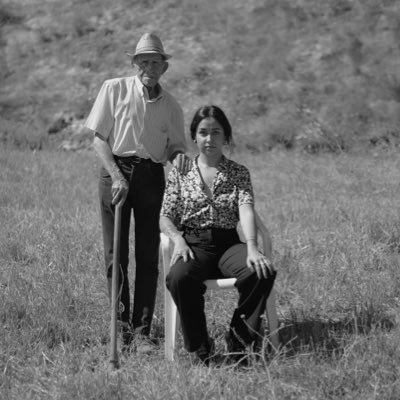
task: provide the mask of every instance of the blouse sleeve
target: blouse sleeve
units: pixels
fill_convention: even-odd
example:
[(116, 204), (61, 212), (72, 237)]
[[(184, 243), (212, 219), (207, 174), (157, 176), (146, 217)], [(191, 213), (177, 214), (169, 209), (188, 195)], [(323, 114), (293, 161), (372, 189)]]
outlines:
[(244, 204), (254, 204), (254, 196), (253, 189), (251, 181), (250, 174), (249, 170), (243, 166), (240, 176), (238, 187), (238, 205), (240, 206)]
[(166, 186), (164, 194), (162, 206), (160, 214), (161, 215), (168, 217), (178, 226), (180, 220), (182, 211), (181, 200), (179, 174), (176, 168), (172, 168), (168, 175)]

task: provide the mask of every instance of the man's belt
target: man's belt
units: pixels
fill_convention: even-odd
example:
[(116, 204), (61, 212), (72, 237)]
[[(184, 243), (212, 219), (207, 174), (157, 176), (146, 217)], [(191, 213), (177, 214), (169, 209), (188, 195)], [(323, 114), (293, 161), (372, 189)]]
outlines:
[(134, 165), (144, 163), (150, 163), (159, 164), (148, 158), (141, 158), (137, 156), (133, 155), (134, 156), (129, 156), (125, 157), (119, 156), (114, 155), (114, 159), (119, 162), (126, 165)]

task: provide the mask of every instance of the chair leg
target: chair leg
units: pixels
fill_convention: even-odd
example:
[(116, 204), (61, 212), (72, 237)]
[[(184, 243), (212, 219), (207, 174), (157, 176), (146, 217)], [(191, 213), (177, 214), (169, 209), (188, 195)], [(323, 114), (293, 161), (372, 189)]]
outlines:
[(280, 342), (279, 338), (278, 325), (278, 319), (276, 310), (275, 293), (274, 289), (272, 289), (269, 296), (267, 300), (266, 309), (267, 318), (269, 327), (270, 337), (271, 343), (275, 352), (279, 349)]
[(172, 361), (174, 360), (174, 355), (176, 335), (177, 326), (178, 322), (177, 313), (177, 309), (171, 295), (167, 289), (165, 289), (165, 342), (164, 346), (165, 348), (165, 355), (167, 360)]
[[(165, 306), (164, 317), (165, 340), (164, 347), (166, 360), (174, 361), (174, 355), (176, 336), (177, 328), (179, 325), (179, 316), (177, 312), (177, 308), (175, 303), (170, 293), (166, 287), (164, 287), (164, 302)], [(164, 280), (170, 268), (170, 239), (165, 235), (161, 233), (161, 246), (162, 258), (164, 273)]]

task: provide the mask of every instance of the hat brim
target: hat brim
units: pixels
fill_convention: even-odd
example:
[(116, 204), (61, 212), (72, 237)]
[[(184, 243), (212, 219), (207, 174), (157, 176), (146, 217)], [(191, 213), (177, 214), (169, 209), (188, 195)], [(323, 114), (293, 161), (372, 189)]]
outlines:
[(162, 56), (167, 60), (172, 57), (171, 56), (171, 55), (165, 53), (161, 53), (156, 51), (144, 51), (146, 52), (134, 53), (126, 53), (127, 56), (134, 58), (139, 55), (144, 54), (158, 54)]

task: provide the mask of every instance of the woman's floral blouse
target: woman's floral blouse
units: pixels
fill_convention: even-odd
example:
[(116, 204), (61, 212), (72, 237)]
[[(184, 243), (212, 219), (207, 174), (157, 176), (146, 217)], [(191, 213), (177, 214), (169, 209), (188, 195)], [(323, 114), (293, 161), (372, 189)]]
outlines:
[(239, 220), (239, 206), (247, 203), (254, 204), (253, 191), (249, 172), (247, 168), (223, 156), (222, 160), (218, 166), (211, 190), (213, 197), (209, 198), (204, 190), (204, 185), (201, 177), (196, 158), (191, 169), (186, 175), (180, 174), (175, 167), (169, 173), (162, 206), (161, 215), (169, 217), (179, 229), (183, 227), (202, 229), (218, 228), (223, 229), (235, 229)]

